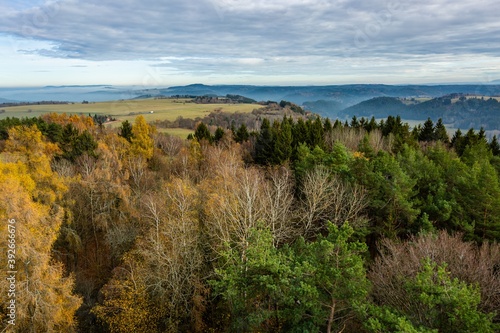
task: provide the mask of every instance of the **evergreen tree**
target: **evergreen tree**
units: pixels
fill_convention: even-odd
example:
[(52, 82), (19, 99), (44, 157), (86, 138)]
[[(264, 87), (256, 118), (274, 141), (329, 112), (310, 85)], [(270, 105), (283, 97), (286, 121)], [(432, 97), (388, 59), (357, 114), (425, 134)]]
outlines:
[(495, 134), (489, 144), (489, 146), (491, 151), (494, 156), (500, 156), (500, 145), (498, 142), (497, 136)]
[(302, 237), (296, 241), (292, 247), (274, 248), (271, 232), (265, 229), (252, 229), (247, 246), (228, 248), (223, 254), (223, 260), (216, 272), (217, 280), (212, 280), (211, 284), (229, 307), (232, 332), (243, 332), (271, 331), (280, 332), (338, 332), (353, 316), (353, 305), (364, 300), (367, 294), (369, 284), (367, 280), (362, 255), (366, 250), (366, 245), (350, 241), (354, 231), (347, 223), (339, 228), (330, 223), (328, 236), (319, 235), (315, 242), (306, 242)]
[(279, 128), (278, 132), (276, 136), (275, 151), (275, 158), (278, 163), (282, 163), (290, 159), (292, 154), (292, 127), (285, 117), (282, 122)]
[(450, 140), (446, 129), (443, 123), (441, 118), (439, 118), (438, 121), (435, 126), (434, 131), (434, 136), (435, 140), (438, 140), (447, 144), (448, 144)]
[(369, 122), (365, 123), (364, 128), (367, 132), (370, 132), (378, 128), (378, 126), (377, 124), (374, 116), (372, 116)]
[(62, 141), (62, 136), (63, 128), (61, 125), (54, 123), (50, 123), (47, 127), (46, 132), (41, 132), (44, 133), (52, 142), (56, 142), (61, 143)]
[(294, 154), (294, 161), (296, 158), (296, 152), (300, 144), (305, 143), (307, 144), (309, 135), (309, 132), (307, 127), (303, 119), (299, 118), (297, 122), (292, 128), (292, 143)]
[(486, 135), (485, 131), (483, 127), (481, 127), (479, 133), (478, 131), (477, 137), (478, 141), (483, 142), (487, 142)]
[(453, 148), (454, 148), (456, 153), (460, 156), (463, 152), (465, 148), (466, 144), (465, 138), (462, 133), (460, 129), (457, 129), (457, 130), (454, 134), (451, 140), (451, 144)]
[(225, 134), (224, 130), (220, 127), (217, 127), (216, 132), (215, 130), (214, 138), (213, 138), (215, 142), (219, 142), (224, 136)]
[(424, 123), (418, 137), (419, 141), (429, 142), (435, 140), (434, 129), (434, 124), (433, 122), (429, 117)]
[(235, 141), (240, 143), (248, 140), (250, 136), (250, 135), (245, 124), (243, 123), (238, 129), (235, 133), (234, 138)]
[(78, 157), (85, 153), (95, 157), (94, 151), (97, 147), (97, 143), (89, 132), (85, 130), (81, 135), (79, 132), (73, 125), (74, 124), (68, 123), (64, 128), (61, 135), (61, 141), (62, 157), (73, 162)]
[(315, 149), (313, 148), (317, 146), (323, 149), (324, 145), (324, 132), (323, 125), (321, 120), (318, 116), (314, 121), (308, 121), (307, 123), (309, 126), (309, 145), (311, 149)]
[(353, 128), (359, 128), (361, 126), (356, 116), (354, 115), (351, 120), (350, 125)]
[(122, 122), (119, 132), (119, 135), (127, 140), (127, 141), (131, 142), (131, 140), (133, 136), (132, 130), (132, 126), (128, 120), (124, 120), (126, 121)]
[(416, 277), (412, 278), (402, 277), (406, 292), (405, 299), (407, 300), (404, 307), (397, 308), (388, 306), (369, 306), (366, 315), (365, 327), (371, 332), (414, 332), (429, 333), (433, 332), (454, 333), (482, 332), (486, 333), (495, 332), (499, 327), (492, 322), (492, 314), (482, 313), (478, 308), (480, 301), (480, 292), (477, 287), (469, 285), (457, 279), (452, 279), (446, 268), (446, 264), (438, 265), (429, 258), (423, 260), (423, 265)]
[(470, 128), (467, 132), (465, 136), (465, 143), (464, 147), (474, 145), (480, 141), (479, 135), (475, 133), (474, 129), (472, 128)]
[(194, 136), (199, 142), (202, 140), (207, 140), (208, 142), (212, 142), (213, 140), (213, 138), (207, 126), (202, 122), (197, 126), (197, 127), (195, 131)]
[(261, 127), (260, 132), (257, 138), (255, 146), (255, 161), (259, 164), (265, 165), (270, 164), (274, 164), (274, 156), (276, 139), (272, 130), (271, 125), (268, 119), (264, 117)]
[(324, 122), (324, 133), (329, 133), (333, 128), (332, 124), (329, 118), (326, 118)]

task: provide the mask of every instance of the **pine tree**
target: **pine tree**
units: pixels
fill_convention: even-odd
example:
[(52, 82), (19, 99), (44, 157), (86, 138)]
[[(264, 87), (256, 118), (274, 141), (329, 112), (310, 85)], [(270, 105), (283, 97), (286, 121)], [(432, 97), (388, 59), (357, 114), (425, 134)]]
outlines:
[(360, 126), (360, 124), (356, 116), (354, 115), (351, 120), (350, 125), (351, 127), (355, 128), (359, 128)]
[(457, 129), (451, 140), (451, 144), (457, 154), (460, 156), (462, 155), (464, 150), (465, 150), (466, 144), (466, 139), (463, 135), (460, 129)]
[(195, 131), (194, 136), (199, 142), (203, 140), (207, 140), (208, 142), (212, 142), (213, 140), (213, 138), (207, 126), (202, 122), (197, 126), (197, 127)]
[(297, 119), (297, 123), (293, 126), (292, 130), (293, 138), (293, 145), (295, 151), (301, 143), (307, 143), (308, 141), (309, 133), (308, 128), (306, 124), (302, 118)]
[(290, 159), (292, 154), (292, 131), (291, 126), (285, 118), (281, 124), (278, 132), (276, 136), (275, 152), (275, 156), (277, 163), (282, 163)]
[(217, 128), (214, 134), (214, 138), (213, 138), (215, 142), (218, 142), (224, 137), (225, 133), (223, 129), (221, 127), (217, 127)]
[(435, 140), (438, 140), (447, 144), (448, 144), (450, 140), (446, 129), (443, 123), (441, 118), (439, 118), (438, 121), (435, 126), (434, 131), (434, 136)]
[(489, 144), (489, 146), (491, 151), (494, 156), (500, 156), (500, 145), (498, 142), (497, 136), (495, 134)]
[(333, 127), (331, 122), (329, 118), (326, 118), (324, 122), (324, 133), (328, 133), (332, 131)]
[(250, 136), (250, 135), (245, 124), (243, 123), (238, 129), (235, 133), (234, 138), (235, 141), (240, 143), (248, 140)]
[(321, 148), (324, 148), (325, 144), (324, 143), (324, 132), (323, 125), (320, 118), (318, 116), (313, 122), (309, 121), (307, 123), (309, 126), (309, 145), (311, 149), (313, 149), (317, 146)]
[(433, 122), (429, 117), (424, 123), (418, 137), (419, 141), (429, 142), (435, 140), (434, 129), (434, 124)]
[(119, 135), (124, 138), (130, 143), (133, 135), (132, 130), (132, 126), (128, 120), (126, 120), (121, 124), (120, 128)]
[(370, 132), (378, 128), (378, 126), (377, 124), (374, 116), (372, 116), (370, 120), (370, 121), (365, 124), (364, 129), (368, 132)]
[(274, 164), (274, 156), (276, 139), (272, 130), (271, 125), (268, 119), (264, 117), (261, 127), (260, 132), (255, 145), (255, 161), (260, 164), (264, 165), (269, 164)]

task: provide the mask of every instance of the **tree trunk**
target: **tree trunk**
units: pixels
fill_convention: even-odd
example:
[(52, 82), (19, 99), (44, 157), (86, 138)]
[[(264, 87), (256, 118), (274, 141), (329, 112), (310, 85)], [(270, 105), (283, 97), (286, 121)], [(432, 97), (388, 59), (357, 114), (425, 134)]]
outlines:
[(335, 299), (332, 299), (332, 302), (330, 314), (328, 319), (328, 323), (326, 332), (329, 333), (331, 333), (331, 330), (334, 318), (336, 302), (335, 303)]

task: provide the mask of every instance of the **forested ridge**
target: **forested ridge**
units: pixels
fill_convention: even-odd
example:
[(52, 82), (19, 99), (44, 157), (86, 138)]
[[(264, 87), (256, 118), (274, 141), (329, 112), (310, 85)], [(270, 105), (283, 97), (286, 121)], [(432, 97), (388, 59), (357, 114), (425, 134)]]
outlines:
[(8, 221), (16, 220), (16, 299), (15, 326), (9, 323), (8, 295), (11, 284), (4, 278), (0, 284), (2, 328), (14, 332), (494, 332), (500, 331), (500, 146), (496, 137), (488, 141), (483, 130), (458, 131), (450, 138), (441, 120), (413, 128), (392, 116), (383, 121), (354, 117), (348, 122), (285, 116), (277, 121), (261, 117), (255, 130), (244, 124), (225, 128), (199, 122), (193, 135), (185, 140), (159, 133), (141, 116), (115, 130), (96, 125), (91, 117), (48, 114), (38, 118), (0, 119), (0, 184), (4, 199), (0, 201), (2, 265), (7, 272)]
[(416, 101), (415, 98), (408, 99), (404, 98), (404, 101), (411, 104), (404, 104), (401, 99), (390, 97), (379, 97), (368, 100), (340, 111), (336, 115), (339, 117), (345, 117), (353, 114), (359, 116), (374, 116), (377, 118), (384, 118), (391, 114), (396, 114), (405, 119), (424, 120), (429, 117), (435, 120), (440, 118), (447, 124), (453, 125), (456, 128), (478, 128), (482, 127), (487, 130), (497, 130), (499, 125), (500, 104), (497, 99), (490, 97), (486, 97), (469, 96), (462, 94), (451, 94), (421, 102)]

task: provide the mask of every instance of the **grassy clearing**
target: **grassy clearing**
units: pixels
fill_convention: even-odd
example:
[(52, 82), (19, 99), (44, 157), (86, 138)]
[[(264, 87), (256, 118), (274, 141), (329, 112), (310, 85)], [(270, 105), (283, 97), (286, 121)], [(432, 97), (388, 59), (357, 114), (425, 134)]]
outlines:
[(187, 138), (189, 134), (194, 134), (194, 131), (189, 129), (179, 128), (157, 128), (157, 131), (161, 133), (165, 133), (174, 136), (176, 136), (182, 139), (186, 139)]
[(429, 97), (407, 97), (405, 98), (399, 98), (399, 99), (403, 104), (408, 105), (413, 105), (421, 103), (433, 99)]
[(214, 111), (219, 109), (226, 112), (235, 112), (248, 113), (263, 106), (252, 104), (201, 104), (189, 103), (188, 100), (178, 99), (144, 99), (140, 100), (125, 100), (84, 104), (77, 103), (73, 104), (51, 105), (31, 105), (0, 108), (6, 112), (0, 113), (0, 120), (9, 117), (16, 117), (20, 118), (29, 117), (37, 117), (44, 114), (53, 112), (58, 113), (92, 115), (96, 114), (109, 115), (115, 117), (118, 121), (111, 125), (113, 126), (125, 120), (133, 121), (138, 114), (142, 114), (148, 122), (156, 120), (174, 120), (180, 116), (187, 118), (203, 117)]

